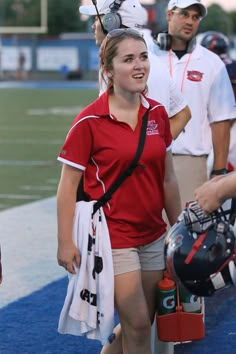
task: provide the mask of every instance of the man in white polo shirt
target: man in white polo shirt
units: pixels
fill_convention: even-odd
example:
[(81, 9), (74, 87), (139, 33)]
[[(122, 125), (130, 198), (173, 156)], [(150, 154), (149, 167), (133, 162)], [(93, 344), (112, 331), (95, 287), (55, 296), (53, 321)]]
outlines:
[(194, 190), (207, 179), (206, 160), (212, 146), (214, 151), (214, 161), (211, 176), (226, 173), (227, 160), (230, 135), (230, 120), (236, 118), (236, 110), (233, 92), (229, 78), (224, 64), (218, 56), (195, 42), (195, 38), (201, 19), (207, 15), (207, 10), (200, 0), (169, 0), (167, 12), (168, 33), (163, 34), (158, 38), (160, 49), (157, 45), (151, 49), (167, 67), (172, 77), (185, 97), (192, 113), (192, 118), (184, 130), (175, 141), (172, 150), (174, 154), (174, 165), (180, 188), (182, 203), (184, 208), (186, 202), (194, 199)]

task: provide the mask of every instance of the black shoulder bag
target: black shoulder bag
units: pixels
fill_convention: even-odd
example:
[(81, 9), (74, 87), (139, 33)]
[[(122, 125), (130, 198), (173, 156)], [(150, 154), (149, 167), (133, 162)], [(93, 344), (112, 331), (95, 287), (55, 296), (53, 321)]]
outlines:
[[(136, 154), (133, 160), (128, 167), (115, 181), (110, 187), (106, 193), (101, 197), (98, 200), (94, 205), (93, 214), (95, 214), (98, 209), (102, 206), (103, 206), (111, 199), (112, 195), (119, 187), (125, 180), (125, 179), (133, 173), (134, 169), (138, 166), (138, 162), (140, 158), (143, 151), (144, 146), (146, 137), (146, 131), (147, 127), (148, 117), (149, 110), (147, 110), (144, 115), (142, 119), (142, 125), (139, 139), (138, 148), (137, 146)], [(86, 200), (86, 198), (81, 198), (82, 194), (83, 182), (82, 180), (78, 188), (77, 197), (77, 201), (82, 200)]]

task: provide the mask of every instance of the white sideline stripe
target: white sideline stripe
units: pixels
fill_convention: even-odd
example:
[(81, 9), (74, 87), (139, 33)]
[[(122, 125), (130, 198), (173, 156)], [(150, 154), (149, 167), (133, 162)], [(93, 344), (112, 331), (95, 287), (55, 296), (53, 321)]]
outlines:
[(5, 306), (10, 303), (30, 294), (38, 290), (48, 284), (65, 276), (66, 274), (65, 270), (58, 266), (56, 258), (57, 250), (56, 203), (55, 197), (45, 199), (24, 205), (6, 210), (0, 212), (0, 241), (2, 252), (3, 281), (0, 287), (0, 308)]

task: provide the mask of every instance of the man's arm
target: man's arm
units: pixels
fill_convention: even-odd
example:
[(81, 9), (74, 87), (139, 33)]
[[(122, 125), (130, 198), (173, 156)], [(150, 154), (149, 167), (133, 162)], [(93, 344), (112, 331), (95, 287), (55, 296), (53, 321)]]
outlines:
[[(226, 120), (224, 121), (216, 122), (211, 124), (212, 140), (214, 155), (213, 167), (212, 170), (215, 171), (221, 170), (222, 169), (226, 169), (229, 150), (230, 134), (230, 130), (231, 124), (230, 120)], [(214, 172), (212, 175), (214, 176)]]
[(206, 182), (201, 186), (196, 189), (194, 193), (195, 197), (199, 204), (205, 212), (210, 213), (218, 208), (222, 205), (224, 201), (231, 198), (236, 197), (236, 171), (224, 176), (219, 176), (212, 179)]
[(172, 227), (177, 220), (177, 219), (181, 212), (181, 202), (179, 190), (178, 183), (173, 166), (172, 157), (172, 153), (170, 150), (166, 155), (165, 163), (165, 167), (164, 190), (164, 206), (166, 214), (168, 218), (169, 223)]
[[(169, 114), (171, 131), (173, 139), (176, 139), (182, 131), (184, 131), (186, 125), (189, 121), (191, 118), (191, 112), (186, 100), (184, 96), (177, 87), (177, 86), (174, 80), (169, 76), (170, 99), (170, 107)], [(169, 75), (169, 71), (168, 74)]]
[(186, 106), (186, 107), (176, 114), (170, 118), (170, 126), (173, 139), (176, 139), (183, 130), (184, 132), (184, 129), (186, 125), (191, 118), (191, 112), (188, 106)]
[[(162, 63), (159, 57), (150, 52), (149, 51), (150, 71), (149, 76), (147, 84), (148, 90), (148, 97), (149, 97), (163, 104), (165, 108), (170, 119), (171, 132), (173, 139), (176, 139), (178, 136), (184, 129), (186, 125), (191, 118), (191, 113), (186, 100), (184, 96), (180, 90), (177, 86), (175, 82), (171, 77), (168, 69), (164, 63)], [(164, 87), (162, 84), (162, 79), (165, 83)]]
[[(226, 168), (227, 164), (228, 155), (229, 149), (230, 133), (230, 129), (231, 121), (236, 118), (236, 111), (235, 100), (230, 80), (225, 65), (222, 60), (218, 57), (215, 58), (216, 66), (218, 71), (211, 86), (209, 94), (208, 105), (208, 116), (211, 128), (213, 149), (214, 154), (213, 167), (212, 169), (216, 171), (221, 170)], [(213, 177), (216, 174), (212, 174)]]

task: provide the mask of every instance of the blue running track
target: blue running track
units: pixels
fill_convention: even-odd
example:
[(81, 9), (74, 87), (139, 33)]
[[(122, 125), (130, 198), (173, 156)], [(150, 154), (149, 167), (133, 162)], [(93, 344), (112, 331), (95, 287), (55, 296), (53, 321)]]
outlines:
[[(63, 304), (67, 285), (67, 278), (62, 278), (37, 291), (32, 294), (10, 304), (0, 310), (0, 331), (1, 335), (0, 344), (0, 354), (99, 354), (101, 349), (100, 343), (96, 341), (88, 340), (84, 338), (67, 335), (61, 335), (57, 333), (57, 327), (59, 314)], [(182, 354), (236, 354), (236, 310), (235, 289), (231, 288), (223, 291), (219, 293), (213, 298), (206, 300), (206, 336), (203, 340), (190, 343), (175, 345), (175, 353)]]

